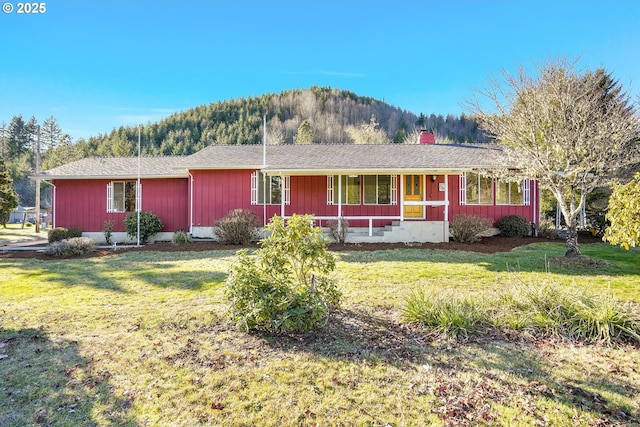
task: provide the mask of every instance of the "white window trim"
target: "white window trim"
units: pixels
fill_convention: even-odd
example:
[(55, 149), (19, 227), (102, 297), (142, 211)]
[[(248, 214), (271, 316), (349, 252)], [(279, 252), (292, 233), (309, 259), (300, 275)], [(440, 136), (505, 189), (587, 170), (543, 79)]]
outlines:
[[(251, 205), (260, 205), (263, 203), (259, 203), (259, 177), (260, 171), (254, 171), (251, 175)], [(283, 176), (285, 177), (280, 177), (284, 183), (284, 188), (282, 194), (286, 205), (290, 205), (290, 176)], [(266, 175), (264, 182), (266, 183), (268, 179), (269, 185), (271, 185), (271, 179), (274, 177)], [(272, 203), (269, 201), (266, 205), (281, 205), (281, 202), (276, 203)]]
[(514, 184), (520, 185), (523, 193), (523, 203), (512, 203), (511, 198), (510, 188), (509, 187), (508, 196), (509, 199), (507, 203), (499, 203), (498, 193), (500, 184), (500, 180), (496, 181), (496, 193), (495, 195), (496, 205), (501, 206), (530, 206), (531, 201), (530, 198), (530, 190), (531, 184), (529, 179), (524, 179), (519, 183), (514, 181), (508, 182), (510, 186)]
[[(397, 205), (397, 175), (378, 174), (376, 175), (362, 175), (361, 182), (362, 201), (362, 205), (371, 206), (384, 206)], [(390, 203), (379, 203), (378, 180), (380, 176), (390, 176)], [(364, 191), (366, 187), (365, 180), (365, 176), (374, 176), (376, 179), (376, 202), (374, 203), (366, 202), (364, 195)]]
[(333, 175), (329, 175), (328, 177), (327, 175), (327, 205), (334, 205), (334, 200), (333, 179)]
[(398, 203), (398, 190), (397, 186), (398, 176), (396, 175), (390, 175), (391, 183), (391, 193), (390, 198), (391, 196), (390, 204), (393, 205), (397, 205)]
[[(123, 197), (125, 197), (126, 191), (126, 182), (135, 182), (135, 181), (124, 181), (112, 181), (107, 184), (106, 193), (106, 201), (107, 213), (127, 213), (127, 210), (118, 211), (120, 210), (115, 210), (114, 203), (114, 183), (123, 183), (124, 186), (123, 191)], [(142, 211), (142, 182), (138, 186), (136, 182), (135, 207), (134, 212)]]
[(460, 205), (477, 206), (496, 206), (496, 180), (492, 178), (492, 199), (490, 203), (480, 203), (480, 194), (478, 194), (478, 203), (468, 203), (466, 195), (467, 177), (467, 173), (472, 173), (478, 176), (478, 191), (480, 191), (480, 180), (483, 175), (479, 172), (467, 171), (469, 172), (463, 172), (460, 176), (460, 182), (459, 197)]

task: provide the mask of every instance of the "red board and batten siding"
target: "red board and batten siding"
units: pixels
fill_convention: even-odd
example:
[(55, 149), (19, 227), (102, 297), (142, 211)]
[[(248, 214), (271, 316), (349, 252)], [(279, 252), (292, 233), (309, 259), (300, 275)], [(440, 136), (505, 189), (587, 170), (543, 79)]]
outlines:
[[(130, 213), (107, 213), (106, 202), (106, 186), (112, 180), (53, 180), (56, 190), (55, 223), (57, 227), (75, 227), (87, 232), (103, 232), (105, 220), (110, 220), (114, 222), (114, 232), (124, 232), (124, 219)], [(189, 203), (188, 180), (183, 178), (142, 179), (142, 207), (144, 211), (152, 211), (160, 218), (164, 226), (163, 231), (170, 232), (189, 229), (188, 213)]]
[(448, 183), (450, 204), (449, 215), (450, 220), (455, 216), (459, 214), (468, 214), (491, 218), (494, 220), (494, 226), (500, 218), (509, 215), (519, 215), (524, 217), (531, 222), (539, 223), (538, 212), (539, 208), (538, 189), (538, 184), (536, 180), (531, 180), (530, 185), (530, 205), (501, 205), (495, 204), (495, 198), (496, 190), (494, 181), (494, 203), (490, 205), (459, 205), (460, 177), (457, 175), (450, 175)]
[[(264, 212), (263, 205), (251, 205), (251, 175), (254, 170), (194, 170), (190, 172), (194, 176), (193, 193), (194, 197), (193, 214), (193, 226), (200, 227), (206, 227), (211, 226), (231, 210), (240, 208), (254, 211), (260, 220), (263, 220)], [(316, 216), (337, 216), (338, 206), (327, 204), (327, 176), (291, 176), (290, 181), (290, 204), (285, 206), (285, 215), (300, 214), (312, 214)], [(342, 205), (342, 216), (399, 216), (399, 205), (366, 205)], [(266, 206), (266, 217), (267, 223), (274, 214), (281, 215), (281, 204)], [(354, 226), (365, 226), (366, 222), (362, 221), (362, 225), (354, 223)], [(385, 224), (391, 224), (389, 219)]]

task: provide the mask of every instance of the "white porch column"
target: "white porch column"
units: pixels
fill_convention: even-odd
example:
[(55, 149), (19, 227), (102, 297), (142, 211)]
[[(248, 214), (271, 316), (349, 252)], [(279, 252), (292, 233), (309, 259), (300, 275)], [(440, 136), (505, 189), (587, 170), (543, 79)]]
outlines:
[(449, 214), (448, 209), (449, 211), (449, 203), (448, 182), (448, 174), (444, 174), (444, 186), (445, 190), (444, 199), (445, 203), (444, 210), (444, 221), (448, 221), (449, 220), (448, 216)]
[(340, 222), (342, 218), (342, 175), (338, 175), (338, 230), (340, 230)]
[(400, 176), (400, 221), (404, 221), (404, 204), (405, 186), (405, 182), (404, 175), (402, 174), (398, 176)]
[(281, 189), (281, 217), (284, 218), (285, 216), (285, 201), (286, 197), (285, 192), (285, 183), (286, 179), (285, 177), (281, 175), (280, 183)]

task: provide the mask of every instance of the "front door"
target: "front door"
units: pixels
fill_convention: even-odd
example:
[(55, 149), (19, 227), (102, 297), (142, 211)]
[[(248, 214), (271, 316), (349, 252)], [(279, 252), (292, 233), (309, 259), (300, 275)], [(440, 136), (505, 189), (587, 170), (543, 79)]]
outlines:
[[(404, 201), (423, 201), (423, 175), (404, 175)], [(408, 206), (404, 205), (404, 218), (424, 218), (424, 206)]]

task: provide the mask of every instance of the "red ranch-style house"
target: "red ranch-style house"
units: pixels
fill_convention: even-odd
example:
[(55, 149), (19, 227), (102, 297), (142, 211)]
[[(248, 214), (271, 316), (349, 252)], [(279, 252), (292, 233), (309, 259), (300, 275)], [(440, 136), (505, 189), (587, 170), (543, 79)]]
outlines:
[(319, 225), (326, 226), (327, 221), (339, 218), (349, 220), (347, 242), (447, 242), (449, 238), (449, 220), (459, 214), (472, 214), (491, 218), (496, 222), (503, 216), (515, 214), (523, 216), (533, 223), (539, 223), (539, 188), (536, 180), (500, 180), (481, 173), (500, 166), (503, 153), (498, 147), (491, 145), (456, 145), (438, 144), (428, 135), (422, 135), (422, 144), (346, 145), (267, 145), (209, 146), (191, 156), (140, 158), (140, 188), (137, 188), (138, 158), (87, 158), (40, 173), (33, 179), (49, 181), (53, 192), (53, 227), (76, 227), (98, 242), (103, 241), (104, 221), (113, 220), (114, 241), (130, 241), (124, 232), (124, 217), (138, 209), (155, 212), (164, 224), (164, 231), (155, 236), (155, 240), (170, 240), (174, 231), (187, 229), (195, 238), (213, 238), (213, 224), (231, 210), (240, 208), (253, 210), (265, 225), (275, 213), (286, 218), (294, 214), (312, 214)]

